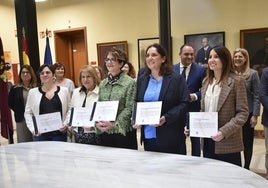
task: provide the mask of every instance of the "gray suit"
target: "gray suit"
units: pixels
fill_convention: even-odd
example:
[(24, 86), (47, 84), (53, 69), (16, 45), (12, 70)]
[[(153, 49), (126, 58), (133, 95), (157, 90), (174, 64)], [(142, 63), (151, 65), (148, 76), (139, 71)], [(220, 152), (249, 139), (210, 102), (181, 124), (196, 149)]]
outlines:
[(260, 108), (259, 93), (259, 89), (260, 81), (257, 70), (251, 69), (250, 70), (250, 74), (249, 78), (246, 79), (246, 83), (247, 95), (248, 104), (249, 112), (253, 114), (255, 116), (259, 116), (260, 114)]

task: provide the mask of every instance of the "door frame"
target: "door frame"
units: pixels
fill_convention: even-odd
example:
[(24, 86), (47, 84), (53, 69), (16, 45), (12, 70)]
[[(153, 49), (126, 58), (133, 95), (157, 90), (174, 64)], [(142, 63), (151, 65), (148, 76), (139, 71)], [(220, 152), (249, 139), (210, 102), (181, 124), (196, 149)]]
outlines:
[(80, 27), (76, 28), (72, 28), (60, 30), (55, 30), (54, 33), (55, 56), (56, 61), (61, 63), (64, 64), (66, 70), (65, 75), (69, 79), (73, 80), (76, 86), (78, 85), (77, 81), (78, 75), (74, 72), (75, 68), (74, 60), (73, 56), (74, 50), (72, 44), (72, 38), (77, 37), (83, 37), (84, 48), (85, 52), (85, 58), (87, 59), (84, 59), (85, 63), (88, 64), (88, 59), (87, 38), (87, 34), (86, 27)]

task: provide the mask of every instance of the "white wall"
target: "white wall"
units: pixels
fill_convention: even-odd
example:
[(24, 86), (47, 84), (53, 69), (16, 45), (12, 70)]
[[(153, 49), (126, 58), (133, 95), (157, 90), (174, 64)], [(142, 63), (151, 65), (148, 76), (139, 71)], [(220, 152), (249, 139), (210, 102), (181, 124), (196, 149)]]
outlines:
[(12, 63), (19, 63), (19, 55), (18, 48), (17, 43), (18, 45), (17, 38), (18, 37), (15, 37), (16, 24), (15, 13), (14, 9), (11, 7), (0, 6), (0, 22), (1, 23), (0, 36), (2, 40), (4, 51), (10, 51), (11, 53), (11, 57)]
[[(88, 62), (97, 61), (97, 51), (96, 44), (98, 43), (118, 41), (123, 41), (127, 40), (128, 44), (129, 57), (130, 61), (134, 64), (137, 70), (138, 60), (137, 38), (158, 37), (158, 11), (157, 0), (92, 0), (70, 6), (66, 6), (54, 9), (52, 8), (48, 10), (39, 10), (37, 7), (38, 17), (38, 30), (43, 31), (47, 28), (50, 30), (57, 30), (68, 29), (69, 24), (73, 28), (87, 26), (88, 58)], [(43, 60), (45, 43), (45, 39), (39, 39), (41, 63)], [(54, 42), (53, 38), (50, 38), (51, 48), (54, 59)]]

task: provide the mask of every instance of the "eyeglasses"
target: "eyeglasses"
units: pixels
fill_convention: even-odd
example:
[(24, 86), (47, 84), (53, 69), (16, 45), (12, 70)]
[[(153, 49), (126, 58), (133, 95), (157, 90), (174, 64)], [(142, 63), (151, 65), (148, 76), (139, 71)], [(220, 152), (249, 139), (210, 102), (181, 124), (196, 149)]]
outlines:
[(21, 74), (30, 74), (30, 72), (28, 71), (22, 71)]
[(52, 73), (53, 72), (47, 71), (43, 71), (39, 73), (41, 74), (40, 75), (48, 74), (46, 75), (48, 75)]
[(111, 62), (112, 63), (116, 62), (116, 59), (114, 58), (107, 58), (103, 61), (105, 61), (105, 63)]

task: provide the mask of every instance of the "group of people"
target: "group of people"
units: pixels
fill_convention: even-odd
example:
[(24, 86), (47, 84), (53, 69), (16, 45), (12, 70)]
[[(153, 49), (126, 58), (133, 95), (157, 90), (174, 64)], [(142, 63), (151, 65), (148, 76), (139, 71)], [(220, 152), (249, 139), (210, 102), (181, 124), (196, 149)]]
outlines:
[[(124, 52), (119, 49), (114, 48), (108, 51), (104, 61), (108, 72), (107, 77), (101, 78), (97, 70), (89, 64), (82, 67), (79, 74), (80, 87), (74, 89), (74, 85), (72, 81), (64, 77), (65, 68), (61, 64), (49, 65), (42, 65), (39, 69), (41, 85), (37, 86), (37, 80), (33, 70), (29, 65), (22, 66), (19, 75), (19, 84), (11, 88), (9, 96), (9, 105), (14, 112), (17, 125), (18, 142), (50, 140), (67, 141), (67, 132), (71, 132), (74, 136), (74, 141), (78, 143), (93, 144), (122, 148), (137, 149), (137, 141), (136, 129), (141, 129), (141, 141), (146, 151), (151, 151), (181, 154), (186, 154), (186, 137), (189, 132), (189, 112), (218, 112), (218, 132), (210, 138), (202, 139), (203, 156), (228, 162), (242, 167), (240, 151), (244, 151), (245, 163), (244, 167), (249, 169), (252, 153), (254, 134), (254, 127), (257, 123), (257, 118), (260, 113), (260, 100), (264, 106), (264, 114), (268, 112), (267, 89), (268, 70), (264, 70), (261, 85), (257, 72), (250, 68), (249, 55), (245, 49), (236, 49), (232, 55), (226, 47), (222, 46), (213, 47), (210, 51), (207, 61), (207, 68), (194, 62), (194, 50), (192, 46), (187, 44), (181, 46), (179, 54), (181, 61), (173, 65), (164, 47), (159, 44), (152, 44), (146, 48), (145, 67), (139, 70), (137, 79), (135, 71)], [(70, 116), (72, 107), (92, 107), (96, 101), (119, 101), (118, 110), (115, 121), (101, 121), (95, 122), (95, 127), (87, 126), (70, 128)], [(148, 125), (131, 125), (131, 119), (134, 102), (153, 102), (162, 100), (162, 108), (158, 124)], [(62, 127), (58, 130), (42, 134), (34, 129), (32, 115), (60, 112), (63, 122)], [(191, 150), (193, 156), (201, 156), (201, 139), (196, 137), (191, 137)], [(268, 123), (267, 115), (261, 119), (265, 127), (265, 132), (267, 138)], [(266, 153), (266, 168), (268, 163)], [(266, 139), (266, 149), (268, 144)]]

